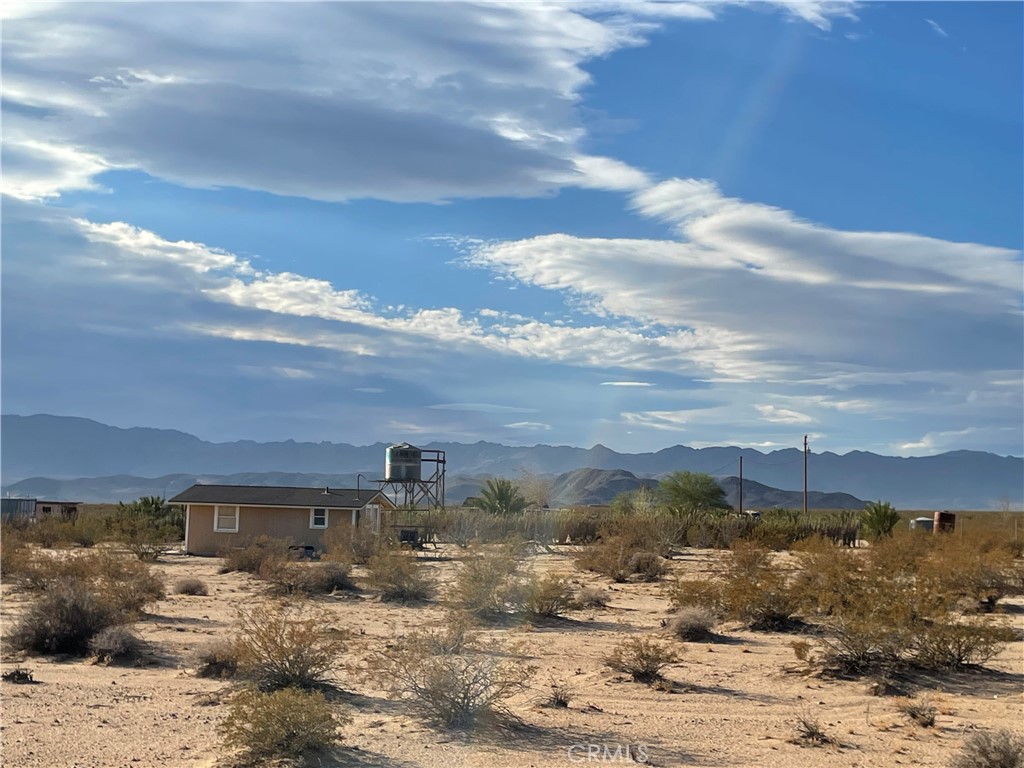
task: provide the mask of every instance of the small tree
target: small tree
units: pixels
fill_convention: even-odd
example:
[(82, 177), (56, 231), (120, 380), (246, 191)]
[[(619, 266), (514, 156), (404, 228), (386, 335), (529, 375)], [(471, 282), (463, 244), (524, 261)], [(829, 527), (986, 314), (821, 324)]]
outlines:
[(899, 514), (889, 502), (876, 501), (868, 503), (860, 516), (860, 526), (864, 534), (869, 540), (876, 541), (884, 537), (892, 537), (893, 530), (900, 520)]
[(521, 493), (517, 485), (505, 478), (487, 479), (480, 495), (480, 506), (486, 512), (499, 515), (515, 515), (524, 511), (528, 503)]
[(123, 543), (141, 560), (153, 561), (174, 547), (184, 536), (184, 514), (179, 506), (168, 505), (162, 497), (153, 496), (140, 498), (130, 504), (119, 503), (112, 524), (116, 538)]
[(726, 493), (710, 474), (685, 471), (673, 472), (660, 481), (659, 490), (668, 508), (676, 514), (721, 511), (731, 508), (726, 501)]

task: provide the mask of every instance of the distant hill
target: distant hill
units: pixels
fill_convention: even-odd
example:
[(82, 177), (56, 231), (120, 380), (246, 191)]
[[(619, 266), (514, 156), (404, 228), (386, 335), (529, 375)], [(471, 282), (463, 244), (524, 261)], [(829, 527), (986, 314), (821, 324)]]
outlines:
[[(379, 477), (383, 469), (385, 443), (360, 446), (328, 442), (209, 442), (180, 431), (137, 427), (121, 429), (78, 417), (4, 415), (0, 424), (3, 484), (8, 491), (24, 478), (106, 478), (125, 475), (140, 478), (158, 478), (176, 474), (207, 477), (265, 473), (290, 475)], [(926, 457), (900, 458), (855, 451), (846, 454), (812, 453), (809, 457), (809, 478), (813, 488), (841, 489), (859, 498), (887, 500), (904, 509), (996, 509), (1006, 502), (1018, 507), (1024, 503), (1024, 459), (971, 451), (957, 451)], [(740, 456), (744, 457), (744, 478), (775, 488), (799, 488), (802, 478), (802, 452), (795, 448), (769, 452), (733, 447), (692, 448), (680, 445), (649, 453), (624, 455), (599, 444), (589, 449), (566, 446), (513, 447), (481, 441), (473, 444), (429, 442), (421, 447), (446, 450), (450, 482), (453, 477), (516, 476), (523, 470), (552, 477), (582, 469), (620, 470), (640, 479), (657, 478), (675, 470), (701, 471), (720, 476), (734, 473)], [(395, 434), (396, 443), (408, 436)]]
[[(773, 488), (745, 478), (743, 484), (743, 508), (762, 511), (777, 507), (800, 509), (803, 502), (802, 491), (790, 491)], [(808, 509), (855, 510), (862, 510), (867, 502), (847, 493), (839, 492), (825, 492), (808, 490)], [(735, 507), (739, 500), (739, 478), (735, 476), (718, 479), (719, 485), (725, 490), (728, 503)]]
[(641, 486), (656, 487), (659, 481), (652, 479), (639, 479), (633, 473), (623, 470), (604, 470), (589, 468), (583, 468), (558, 475), (554, 480), (549, 498), (550, 506), (597, 505), (609, 504), (620, 493), (635, 490)]

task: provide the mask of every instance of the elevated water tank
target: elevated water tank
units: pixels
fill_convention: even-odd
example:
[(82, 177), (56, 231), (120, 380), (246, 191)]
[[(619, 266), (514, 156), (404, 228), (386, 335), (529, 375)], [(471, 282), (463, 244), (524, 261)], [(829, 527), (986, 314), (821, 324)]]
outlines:
[(420, 449), (407, 443), (402, 443), (389, 446), (386, 450), (385, 479), (389, 481), (421, 481), (421, 473), (422, 453)]

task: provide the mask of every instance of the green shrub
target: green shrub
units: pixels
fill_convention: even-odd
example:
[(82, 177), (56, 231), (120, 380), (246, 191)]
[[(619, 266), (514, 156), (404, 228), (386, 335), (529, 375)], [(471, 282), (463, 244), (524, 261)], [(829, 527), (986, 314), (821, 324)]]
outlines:
[(226, 746), (242, 748), (253, 761), (262, 761), (274, 758), (291, 758), (302, 757), (329, 749), (342, 741), (338, 729), (348, 719), (341, 716), (319, 691), (312, 693), (286, 688), (268, 693), (245, 688), (232, 698), (228, 715), (218, 727)]
[(1024, 768), (1024, 737), (1005, 729), (1000, 729), (992, 732), (980, 731), (970, 734), (965, 740), (960, 753), (956, 756), (951, 764), (951, 768)]
[(89, 640), (89, 648), (100, 663), (122, 663), (137, 660), (141, 654), (143, 647), (143, 642), (131, 629), (128, 625), (119, 624), (102, 629)]
[(382, 550), (370, 558), (367, 564), (368, 582), (371, 587), (378, 590), (383, 601), (411, 602), (429, 600), (433, 595), (435, 590), (433, 584), (426, 575), (416, 556), (393, 550)]
[(671, 647), (647, 638), (629, 638), (617, 645), (605, 659), (605, 664), (614, 670), (630, 674), (634, 681), (649, 683), (662, 679), (662, 671), (666, 666), (678, 662), (679, 656)]
[(900, 521), (899, 513), (888, 502), (876, 501), (866, 505), (859, 518), (860, 527), (865, 537), (872, 541), (876, 541), (884, 537), (891, 537), (895, 527)]
[(997, 627), (969, 625), (945, 621), (918, 621), (914, 626), (912, 659), (914, 664), (927, 669), (952, 670), (975, 664), (984, 664), (998, 654), (1007, 642), (1011, 642), (1015, 636), (1011, 629)]
[(267, 605), (239, 611), (239, 632), (236, 642), (239, 673), (262, 690), (276, 690), (288, 687), (310, 689), (327, 685), (329, 672), (336, 667), (339, 658), (346, 648), (347, 634), (330, 628), (331, 616), (328, 612), (301, 604), (297, 606)]
[(527, 615), (534, 618), (556, 618), (561, 617), (575, 606), (572, 587), (566, 577), (554, 574), (549, 574), (539, 578), (535, 577), (527, 583), (524, 589), (524, 596), (523, 607)]
[(208, 595), (208, 589), (206, 583), (197, 578), (184, 578), (177, 581), (174, 586), (173, 590), (175, 594), (195, 596), (204, 596)]

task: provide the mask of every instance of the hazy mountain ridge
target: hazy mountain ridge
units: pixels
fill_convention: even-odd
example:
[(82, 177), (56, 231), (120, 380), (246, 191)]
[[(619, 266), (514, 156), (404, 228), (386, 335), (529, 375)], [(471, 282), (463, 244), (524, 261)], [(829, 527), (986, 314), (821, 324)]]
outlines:
[[(359, 471), (372, 480), (382, 476), (385, 444), (358, 445), (286, 441), (262, 443), (251, 441), (212, 443), (176, 430), (113, 427), (78, 417), (3, 415), (2, 420), (2, 472), (5, 485), (14, 488), (13, 482), (26, 477), (65, 478), (108, 477), (122, 475), (151, 478), (179, 474), (207, 477), (259, 473), (352, 477)], [(809, 455), (810, 487), (842, 490), (862, 499), (886, 499), (903, 508), (996, 509), (1006, 500), (1018, 507), (1024, 494), (1024, 459), (971, 451), (956, 451), (929, 457), (897, 458), (855, 450), (842, 456), (829, 452)], [(800, 488), (802, 480), (802, 454), (797, 448), (768, 452), (730, 447), (696, 449), (680, 445), (651, 453), (623, 454), (601, 445), (588, 449), (566, 446), (511, 447), (483, 441), (472, 444), (431, 442), (421, 446), (446, 450), (450, 484), (453, 478), (493, 475), (514, 477), (524, 470), (554, 476), (580, 469), (622, 470), (640, 478), (655, 478), (676, 470), (704, 471), (720, 476), (735, 474), (739, 456), (744, 456), (744, 478), (775, 488)]]

